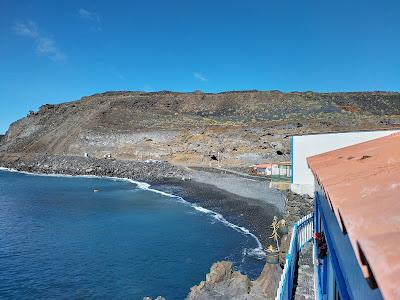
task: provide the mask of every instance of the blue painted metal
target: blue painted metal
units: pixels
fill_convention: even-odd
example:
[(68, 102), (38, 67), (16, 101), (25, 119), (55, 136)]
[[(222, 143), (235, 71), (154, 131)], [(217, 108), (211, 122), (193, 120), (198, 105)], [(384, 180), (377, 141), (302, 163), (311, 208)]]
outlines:
[[(314, 274), (314, 278), (316, 278), (315, 283), (314, 290), (315, 288), (314, 294), (315, 292), (316, 299), (320, 300), (324, 299), (322, 297), (322, 288), (320, 285), (320, 280), (317, 279), (320, 277), (320, 269), (314, 262)], [(320, 227), (319, 220), (319, 214), (318, 203), (314, 197), (314, 232), (318, 232)], [(315, 263), (316, 262), (318, 250), (317, 245), (315, 242), (313, 245), (313, 257), (314, 261)]]
[[(314, 278), (316, 279), (314, 283), (314, 287), (315, 299), (320, 300), (324, 299), (323, 298), (322, 287), (321, 288), (320, 283), (319, 279), (318, 281), (320, 268), (318, 266), (314, 265)], [(317, 245), (315, 242), (313, 245), (313, 250), (314, 254), (313, 258), (315, 262), (316, 260), (316, 253), (318, 253), (318, 250)]]
[[(332, 240), (330, 234), (329, 230), (324, 230), (325, 239), (327, 243), (329, 251), (329, 255), (327, 257), (324, 261), (323, 266), (323, 274), (324, 276), (323, 283), (327, 285), (323, 288), (323, 292), (326, 293), (328, 288), (327, 283), (327, 271), (328, 263), (327, 259), (329, 258), (332, 264), (333, 269), (335, 276), (337, 284), (339, 288), (341, 299), (346, 300), (350, 298), (340, 265), (337, 258), (335, 249), (334, 249)], [(321, 214), (321, 219), (323, 224), (319, 224), (320, 226), (323, 225), (323, 228), (327, 228), (326, 220), (324, 214), (324, 213), (321, 209), (318, 214)], [(321, 201), (317, 192), (315, 196), (317, 202)]]
[[(334, 290), (334, 286), (336, 281), (336, 288), (339, 292), (341, 299), (383, 299), (379, 289), (371, 289), (363, 275), (348, 236), (342, 232), (335, 215), (331, 208), (321, 187), (317, 184), (315, 193), (314, 230), (317, 232), (323, 232), (326, 240), (328, 249), (326, 258), (322, 260), (322, 264), (316, 267), (315, 273), (317, 282), (316, 283), (317, 295), (322, 294), (320, 299), (328, 300), (335, 299)], [(317, 248), (314, 253), (316, 259), (317, 257)]]
[[(311, 213), (294, 224), (292, 228), (292, 235), (288, 253), (287, 252), (286, 258), (285, 267), (281, 278), (280, 285), (277, 292), (276, 300), (285, 300), (292, 299), (293, 287), (293, 281), (295, 274), (297, 266), (297, 260), (299, 253), (306, 243), (312, 240), (312, 227), (309, 226), (313, 224), (313, 214)], [(310, 232), (310, 236), (305, 236), (304, 231), (307, 227)]]

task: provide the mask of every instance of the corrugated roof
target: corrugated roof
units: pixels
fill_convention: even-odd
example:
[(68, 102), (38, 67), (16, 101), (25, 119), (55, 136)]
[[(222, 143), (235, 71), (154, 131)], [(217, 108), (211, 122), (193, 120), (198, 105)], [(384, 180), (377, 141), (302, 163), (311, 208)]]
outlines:
[(385, 299), (400, 299), (400, 133), (391, 135), (314, 156), (307, 159), (310, 168), (323, 189), (343, 231), (347, 233), (361, 268), (366, 278), (370, 280), (374, 279), (379, 287)]

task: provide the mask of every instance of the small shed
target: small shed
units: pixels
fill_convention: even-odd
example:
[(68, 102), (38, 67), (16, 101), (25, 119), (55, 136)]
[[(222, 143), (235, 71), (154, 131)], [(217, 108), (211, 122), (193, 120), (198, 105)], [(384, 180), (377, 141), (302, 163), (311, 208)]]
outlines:
[(258, 164), (253, 166), (253, 173), (256, 173), (258, 175), (268, 175), (269, 172), (271, 172), (272, 164)]
[(255, 173), (259, 175), (271, 176), (286, 177), (291, 177), (291, 163), (289, 162), (281, 162), (277, 163), (270, 163), (260, 164), (253, 166), (253, 173)]

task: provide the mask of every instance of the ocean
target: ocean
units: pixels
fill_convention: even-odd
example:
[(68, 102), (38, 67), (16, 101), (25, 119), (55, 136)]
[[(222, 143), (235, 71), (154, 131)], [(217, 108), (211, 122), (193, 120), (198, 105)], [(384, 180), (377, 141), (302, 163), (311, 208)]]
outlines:
[(15, 299), (58, 299), (62, 298), (109, 299), (141, 299), (145, 296), (155, 297), (161, 295), (169, 299), (184, 299), (192, 286), (204, 280), (213, 262), (226, 259), (233, 261), (235, 269), (254, 279), (261, 272), (264, 261), (259, 241), (246, 229), (230, 223), (219, 214), (186, 202), (182, 198), (153, 190), (147, 184), (124, 180), (99, 178), (40, 176), (0, 170), (0, 298)]

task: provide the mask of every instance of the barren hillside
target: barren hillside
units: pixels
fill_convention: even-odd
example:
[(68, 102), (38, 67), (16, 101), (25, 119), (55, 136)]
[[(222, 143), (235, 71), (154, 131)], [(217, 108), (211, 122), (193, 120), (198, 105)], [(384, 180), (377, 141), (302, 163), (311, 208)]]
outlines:
[(245, 166), (258, 162), (288, 160), (290, 153), (290, 135), (303, 133), (400, 127), (400, 93), (376, 92), (344, 93), (321, 93), (305, 92), (282, 93), (278, 91), (261, 92), (257, 91), (243, 91), (214, 94), (161, 92), (150, 93), (136, 92), (110, 92), (84, 97), (78, 101), (70, 102), (57, 105), (44, 105), (39, 110), (12, 124), (4, 137), (0, 141), (0, 151), (12, 153), (40, 153), (82, 155), (86, 152), (98, 158), (110, 153), (114, 158), (134, 159), (163, 159), (176, 164), (195, 165), (209, 165), (218, 159), (223, 166)]

